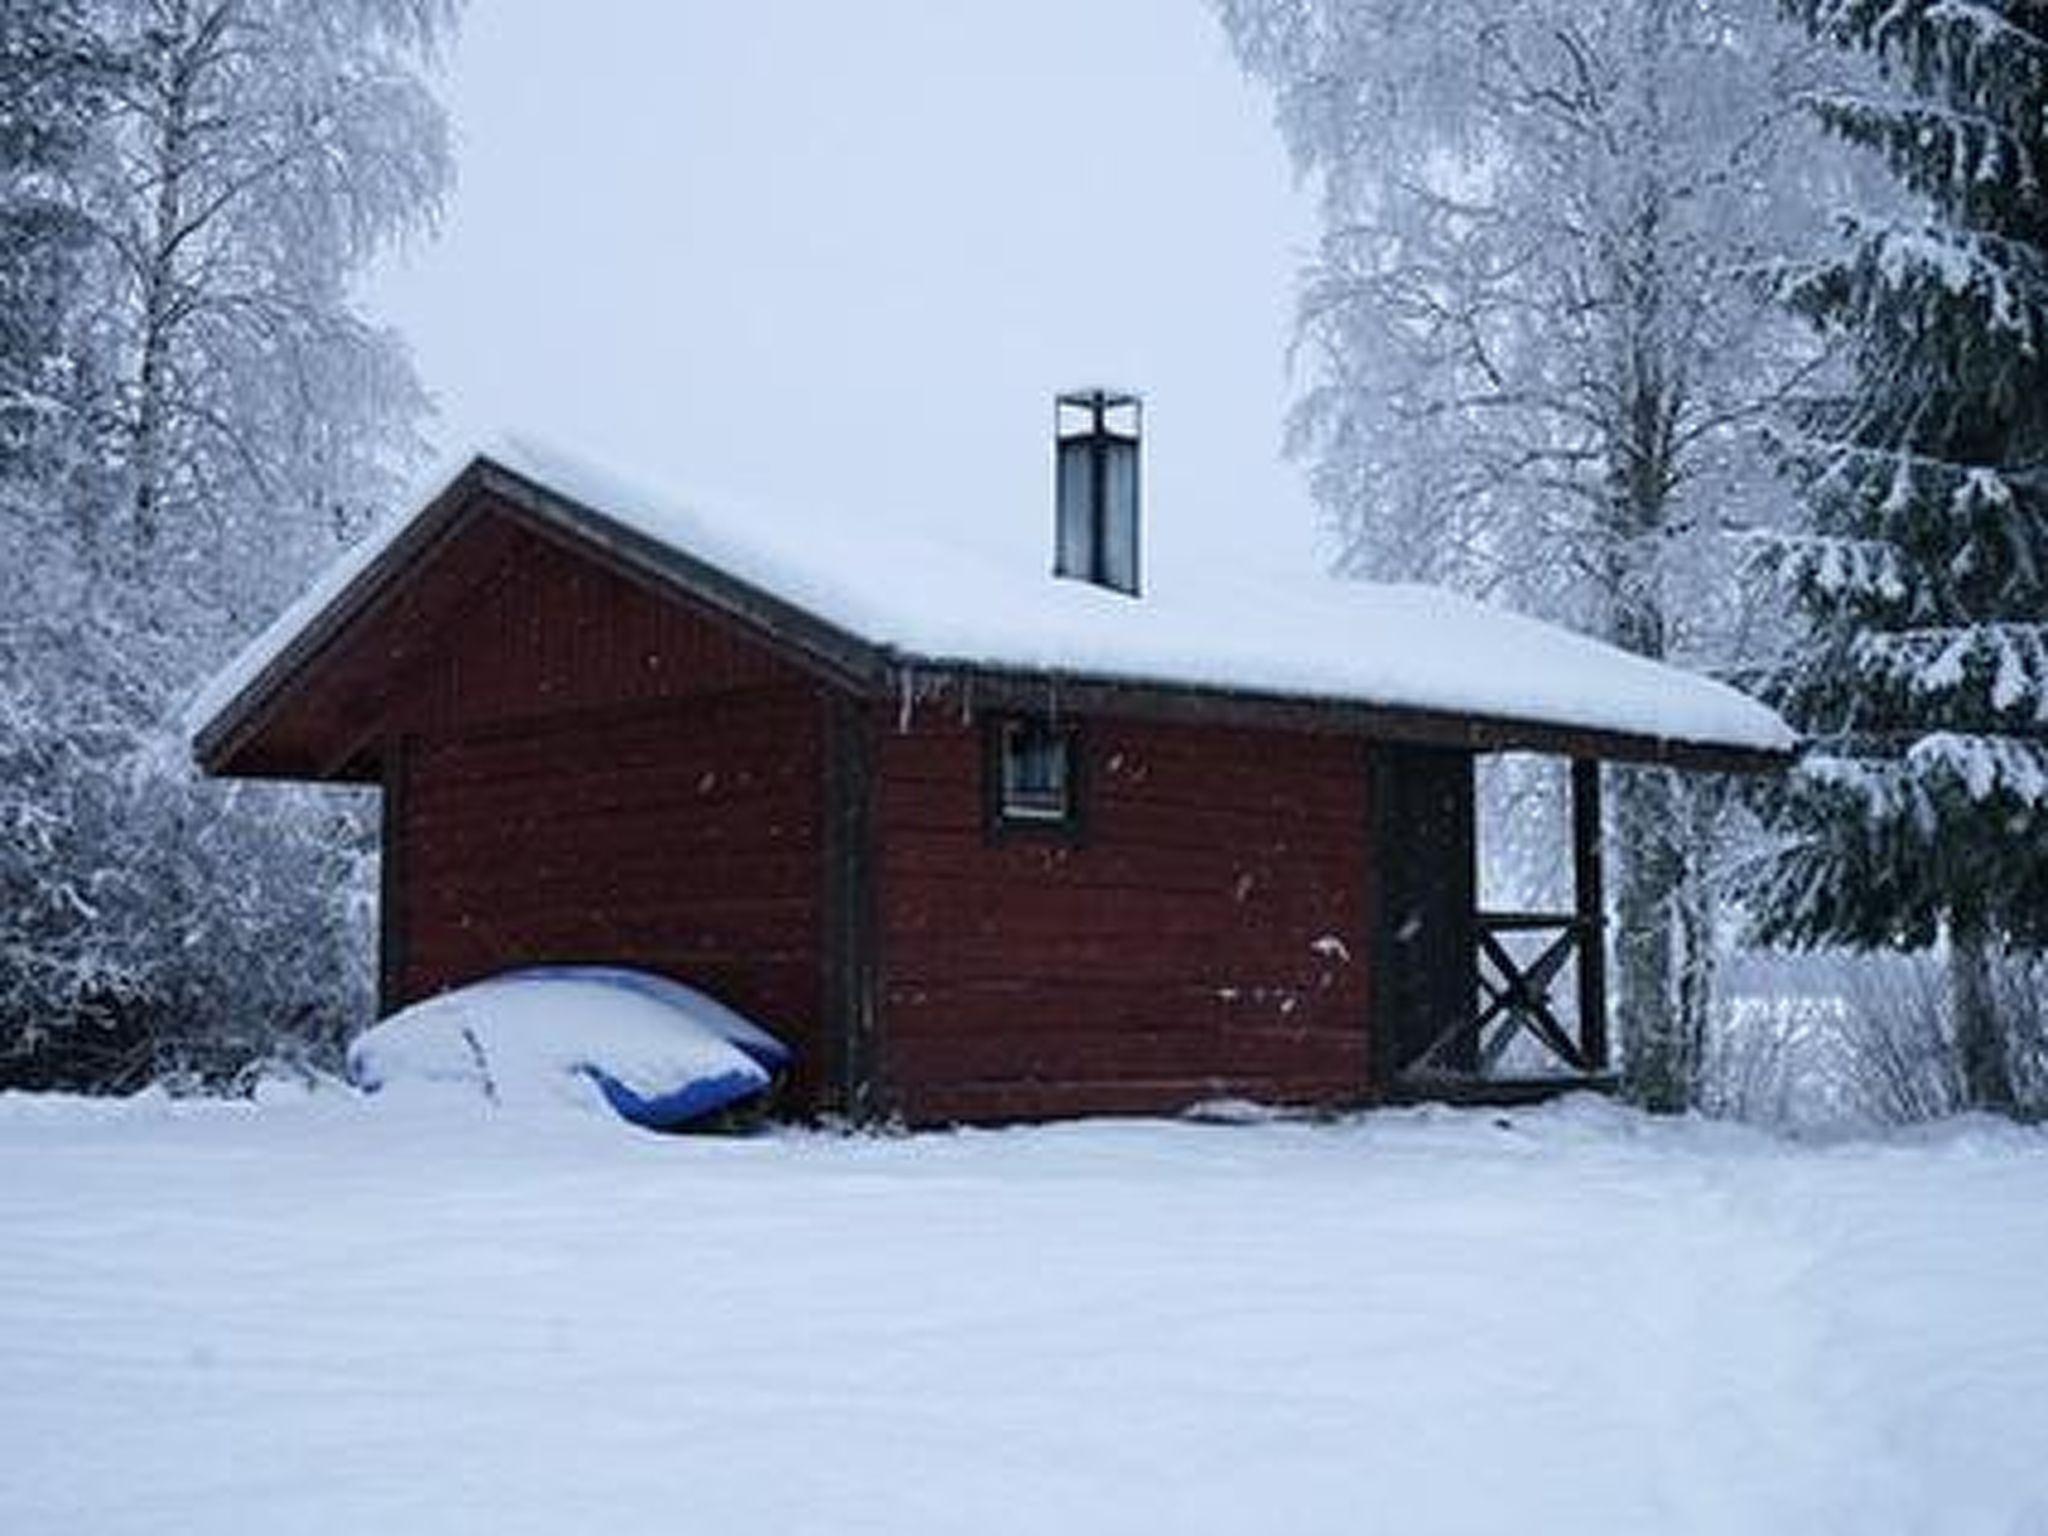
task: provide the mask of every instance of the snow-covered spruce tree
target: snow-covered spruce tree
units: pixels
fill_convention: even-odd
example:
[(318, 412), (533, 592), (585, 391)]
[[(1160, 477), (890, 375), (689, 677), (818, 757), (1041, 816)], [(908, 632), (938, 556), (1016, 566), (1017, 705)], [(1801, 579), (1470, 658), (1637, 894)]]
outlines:
[(1878, 89), (1816, 96), (1817, 114), (1841, 138), (1870, 149), (1921, 201), (1915, 218), (1852, 222), (1847, 252), (1797, 291), (1800, 308), (1850, 349), (1855, 382), (1844, 398), (1813, 405), (1793, 454), (1814, 512), (1815, 535), (1792, 543), (1788, 565), (1815, 639), (1778, 678), (1778, 700), (1818, 744), (1776, 810), (1790, 841), (1762, 916), (1767, 934), (1793, 942), (1921, 949), (1945, 939), (1959, 1072), (1971, 1103), (2004, 1110), (2015, 1103), (2009, 1044), (1994, 1002), (2000, 957), (2048, 948), (2048, 5), (2026, 0), (1805, 0), (1791, 8), (1820, 37), (1875, 58), (1884, 76)]
[(85, 238), (64, 285), (62, 353), (83, 365), (59, 460), (87, 471), (29, 475), (16, 528), (54, 528), (29, 561), (18, 648), (0, 752), (36, 769), (19, 812), (22, 890), (0, 912), (0, 1032), (11, 1045), (92, 1030), (121, 1047), (117, 1065), (87, 1065), (84, 1079), (112, 1084), (170, 1072), (224, 1079), (250, 1057), (329, 1035), (361, 1005), (366, 973), (358, 931), (365, 838), (358, 819), (305, 792), (233, 791), (197, 782), (186, 762), (176, 713), (192, 689), (375, 511), (415, 451), (423, 402), (396, 339), (365, 324), (350, 305), (347, 282), (373, 253), (429, 220), (449, 177), (445, 130), (420, 69), (454, 20), (451, 0), (81, 0), (72, 10), (106, 76), (103, 96), (80, 111), (85, 138), (65, 183), (70, 216)]
[[(1588, 629), (1640, 654), (1715, 665), (1739, 648), (1750, 614), (1727, 535), (1777, 518), (1786, 498), (1762, 464), (1757, 428), (1811, 352), (1771, 303), (1769, 274), (1813, 235), (1793, 102), (1812, 51), (1767, 0), (1636, 0), (1600, 7), (1559, 0), (1216, 0), (1242, 62), (1276, 92), (1280, 123), (1299, 165), (1320, 181), (1324, 232), (1304, 297), (1300, 328), (1314, 377), (1292, 431), (1355, 571), (1452, 582)], [(1695, 1100), (1713, 937), (1714, 832), (1720, 799), (1693, 804), (1691, 786), (1659, 771), (1615, 774), (1617, 1020), (1634, 1095), (1657, 1108)]]

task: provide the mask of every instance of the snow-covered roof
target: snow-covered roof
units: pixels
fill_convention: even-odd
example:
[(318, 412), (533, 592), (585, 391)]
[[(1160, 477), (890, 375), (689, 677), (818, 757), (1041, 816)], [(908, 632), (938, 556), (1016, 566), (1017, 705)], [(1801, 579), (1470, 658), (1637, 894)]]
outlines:
[[(1739, 755), (1791, 753), (1796, 736), (1773, 711), (1720, 682), (1626, 653), (1564, 629), (1432, 587), (1368, 583), (1325, 576), (1286, 580), (1244, 569), (1181, 570), (1152, 580), (1136, 600), (997, 557), (960, 534), (816, 517), (728, 517), (630, 482), (528, 439), (509, 439), (467, 463), (448, 485), (480, 470), (511, 476), (537, 493), (722, 577), (871, 651), (905, 676), (963, 669), (1125, 685), (1168, 687), (1531, 725)], [(201, 744), (223, 732), (281, 685), (302, 637), (325, 627), (389, 561), (382, 559), (443, 500), (438, 496), (371, 533), (204, 688), (186, 715)]]

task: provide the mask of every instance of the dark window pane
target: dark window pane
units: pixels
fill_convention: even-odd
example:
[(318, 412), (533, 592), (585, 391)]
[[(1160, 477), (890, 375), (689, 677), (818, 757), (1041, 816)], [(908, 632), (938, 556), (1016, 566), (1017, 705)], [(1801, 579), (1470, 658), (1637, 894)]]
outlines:
[(1002, 813), (1007, 817), (1030, 820), (1062, 820), (1069, 814), (1070, 740), (1066, 734), (1039, 723), (1016, 721), (1005, 724), (1002, 739), (1001, 767)]

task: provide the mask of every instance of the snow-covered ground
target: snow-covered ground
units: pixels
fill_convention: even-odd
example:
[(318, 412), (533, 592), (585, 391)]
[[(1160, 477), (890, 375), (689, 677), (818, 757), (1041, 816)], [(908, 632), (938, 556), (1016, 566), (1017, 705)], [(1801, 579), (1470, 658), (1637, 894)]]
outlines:
[(1651, 1123), (1596, 1103), (1521, 1114), (1403, 1112), (1331, 1126), (1111, 1123), (883, 1140), (788, 1133), (747, 1140), (663, 1140), (586, 1116), (527, 1121), (393, 1095), (367, 1104), (335, 1092), (241, 1107), (0, 1098), (0, 1532), (188, 1532), (976, 1532), (2048, 1533), (2048, 1137), (1981, 1124), (1885, 1142), (1800, 1146), (1714, 1125)]

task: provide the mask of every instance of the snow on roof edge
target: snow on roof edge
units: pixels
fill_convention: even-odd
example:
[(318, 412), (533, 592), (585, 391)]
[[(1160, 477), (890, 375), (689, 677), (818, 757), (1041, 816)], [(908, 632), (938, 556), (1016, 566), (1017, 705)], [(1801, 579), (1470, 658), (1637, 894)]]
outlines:
[[(1602, 705), (1599, 688), (1539, 708), (1529, 699), (1432, 696), (1397, 664), (1373, 687), (1364, 678), (1311, 676), (1313, 667), (1247, 667), (1241, 654), (1208, 667), (1176, 657), (1160, 663), (1156, 647), (1119, 645), (1147, 600), (1113, 599), (1117, 625), (1092, 627), (1124, 655), (1069, 654), (1059, 645), (1005, 644), (998, 625), (980, 643), (919, 645), (916, 636), (891, 632), (891, 614), (818, 583), (816, 566), (784, 581), (773, 557), (720, 538), (711, 521), (525, 436), (501, 434), (476, 450), (437, 462), (403, 512), (384, 519), (310, 584), (306, 591), (196, 693), (180, 716), (186, 736), (199, 749), (233, 719), (301, 636), (313, 629), (401, 539), (471, 472), (494, 467), (702, 562), (861, 641), (908, 667), (931, 670), (980, 669), (1115, 686), (1227, 691), (1281, 700), (1455, 715), (1534, 730), (1581, 730), (1660, 745), (1789, 757), (1798, 738), (1775, 712), (1720, 681), (1630, 654), (1587, 636), (1440, 589), (1382, 585), (1328, 578), (1355, 607), (1355, 627), (1364, 637), (1374, 606), (1427, 607), (1426, 619), (1487, 629), (1499, 664), (1536, 637), (1569, 667), (1607, 673), (1606, 684), (1679, 695), (1676, 707), (1641, 714)], [(1031, 588), (1073, 606), (1076, 585), (1036, 574)], [(1428, 671), (1434, 647), (1419, 647), (1409, 656), (1409, 670)], [(926, 639), (962, 639), (942, 625)], [(1058, 630), (1060, 615), (1049, 613), (1039, 629)]]

